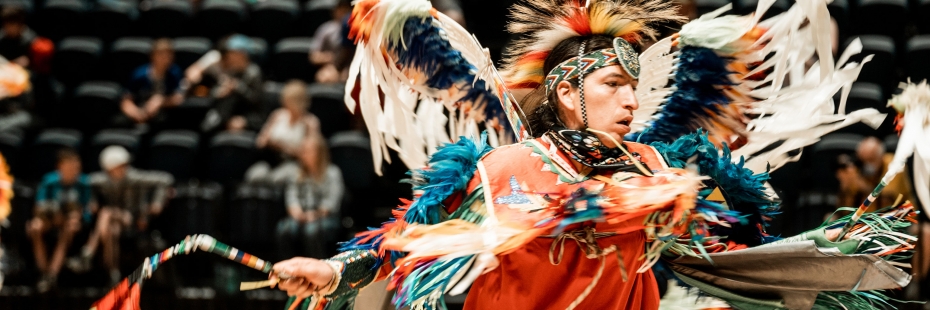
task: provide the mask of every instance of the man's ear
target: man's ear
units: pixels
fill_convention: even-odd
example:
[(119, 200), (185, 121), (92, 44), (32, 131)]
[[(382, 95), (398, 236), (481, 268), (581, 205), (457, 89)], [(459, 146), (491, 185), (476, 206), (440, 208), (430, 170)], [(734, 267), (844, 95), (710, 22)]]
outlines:
[(574, 102), (572, 97), (574, 88), (570, 82), (564, 80), (558, 83), (555, 90), (558, 98), (560, 106), (566, 109), (566, 111), (574, 111), (575, 107)]

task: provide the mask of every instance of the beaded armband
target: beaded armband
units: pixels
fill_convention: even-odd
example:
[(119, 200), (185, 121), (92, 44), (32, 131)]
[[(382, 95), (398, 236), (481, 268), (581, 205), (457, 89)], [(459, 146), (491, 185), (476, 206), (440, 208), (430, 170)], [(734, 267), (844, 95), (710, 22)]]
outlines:
[(372, 250), (354, 250), (341, 253), (325, 261), (336, 271), (336, 280), (332, 287), (327, 288), (326, 294), (327, 298), (339, 297), (348, 293), (356, 293), (362, 288), (373, 282), (377, 274), (377, 253)]

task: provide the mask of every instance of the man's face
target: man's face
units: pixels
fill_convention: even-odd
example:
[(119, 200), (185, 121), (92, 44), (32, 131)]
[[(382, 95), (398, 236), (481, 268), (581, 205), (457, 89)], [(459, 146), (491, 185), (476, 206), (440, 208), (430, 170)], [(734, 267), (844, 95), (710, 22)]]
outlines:
[(224, 62), (226, 69), (235, 72), (243, 72), (250, 64), (249, 54), (241, 51), (228, 51), (224, 58)]
[(79, 160), (75, 159), (68, 159), (61, 161), (58, 165), (58, 171), (61, 177), (62, 184), (68, 185), (76, 183), (79, 176), (81, 172), (81, 164)]
[(157, 69), (162, 70), (167, 70), (174, 61), (174, 53), (170, 50), (166, 50), (162, 50), (154, 51), (151, 57), (152, 66)]
[(110, 178), (115, 181), (119, 181), (123, 179), (124, 179), (128, 167), (129, 166), (124, 164), (111, 169), (107, 170), (107, 173)]

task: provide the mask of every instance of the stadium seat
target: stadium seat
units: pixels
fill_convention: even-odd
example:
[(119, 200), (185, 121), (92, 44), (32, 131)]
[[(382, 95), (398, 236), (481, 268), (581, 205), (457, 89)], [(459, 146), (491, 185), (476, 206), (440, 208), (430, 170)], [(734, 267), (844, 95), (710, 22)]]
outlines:
[(186, 34), (193, 16), (193, 9), (189, 1), (151, 1), (151, 6), (143, 8), (140, 19), (140, 26), (145, 34), (154, 38), (163, 37), (169, 37), (174, 38)]
[[(734, 3), (735, 11), (739, 14), (745, 15), (753, 13), (756, 10), (759, 0), (735, 0)], [(769, 18), (775, 16), (784, 12), (788, 10), (792, 3), (787, 0), (776, 0), (774, 4), (770, 7), (766, 13), (764, 14), (763, 19)]]
[(344, 217), (351, 218), (355, 227), (365, 227), (379, 224), (384, 219), (377, 216), (373, 211), (380, 203), (378, 195), (366, 194), (376, 192), (385, 192), (381, 190), (376, 190), (378, 177), (374, 169), (369, 139), (362, 133), (355, 131), (345, 131), (334, 134), (329, 140), (331, 159), (332, 163), (340, 168), (346, 188), (346, 195), (341, 212)]
[(100, 77), (98, 64), (103, 50), (103, 44), (100, 39), (91, 37), (70, 37), (62, 40), (57, 46), (53, 61), (53, 71), (60, 81), (67, 86), (72, 87), (84, 81)]
[(173, 242), (177, 240), (183, 240), (186, 236), (196, 234), (208, 234), (215, 235), (215, 211), (223, 201), (223, 187), (218, 184), (210, 182), (178, 182), (174, 185), (175, 195), (168, 203), (159, 218), (156, 228), (162, 233), (164, 238)]
[(111, 127), (117, 124), (115, 117), (121, 114), (119, 106), (123, 93), (123, 89), (118, 83), (106, 81), (89, 81), (78, 86), (75, 92), (72, 102), (66, 109), (73, 116), (71, 122), (74, 122), (74, 126), (86, 132), (93, 132), (102, 129)]
[(24, 137), (23, 131), (15, 130), (11, 129), (11, 130), (0, 131), (0, 154), (2, 154), (11, 170), (10, 173), (13, 175), (18, 175), (21, 168), (20, 161), (19, 163)]
[(273, 57), (273, 72), (274, 80), (282, 82), (293, 79), (299, 79), (308, 82), (312, 82), (315, 76), (316, 68), (309, 63), (310, 37), (294, 37), (283, 39), (276, 44)]
[(911, 11), (916, 15), (911, 18), (916, 24), (920, 33), (923, 34), (930, 34), (930, 15), (930, 0), (919, 0), (915, 8)]
[(11, 7), (19, 7), (23, 9), (28, 13), (32, 13), (34, 8), (32, 0), (0, 0), (0, 8)]
[(268, 115), (276, 109), (281, 107), (280, 97), (281, 95), (281, 91), (283, 87), (283, 83), (279, 82), (271, 81), (266, 81), (263, 86), (264, 93), (263, 96), (263, 106), (265, 110), (263, 111), (265, 115)]
[(803, 227), (812, 227), (820, 224), (825, 214), (830, 212), (836, 208), (836, 195), (839, 189), (839, 182), (836, 178), (836, 171), (839, 167), (838, 158), (842, 153), (854, 157), (857, 144), (866, 137), (860, 135), (845, 133), (834, 133), (825, 136), (817, 143), (810, 147), (806, 148), (807, 165), (802, 171), (802, 178), (809, 180), (810, 184), (804, 191), (799, 202), (799, 206), (802, 211), (797, 218), (800, 223), (794, 224)]
[(267, 41), (261, 38), (257, 37), (250, 37), (252, 45), (250, 49), (250, 56), (252, 61), (258, 65), (263, 67), (268, 57), (268, 45)]
[(322, 133), (325, 137), (329, 137), (338, 132), (350, 129), (351, 117), (351, 113), (344, 104), (345, 84), (313, 84), (308, 87), (308, 93), (311, 100), (309, 111), (315, 115), (320, 119)]
[(698, 16), (711, 12), (732, 2), (729, 0), (696, 0), (695, 2), (698, 12)]
[(63, 148), (70, 148), (76, 151), (80, 149), (82, 142), (82, 135), (78, 130), (68, 129), (53, 128), (47, 129), (40, 133), (30, 148), (29, 157), (29, 161), (31, 162), (30, 169), (27, 173), (21, 175), (24, 180), (35, 181), (39, 181), (44, 174), (55, 169), (57, 160), (57, 152)]
[(919, 35), (912, 38), (907, 42), (906, 59), (906, 77), (911, 79), (912, 82), (918, 83), (921, 81), (930, 79), (930, 34), (926, 35)]
[(99, 37), (106, 42), (111, 42), (116, 39), (122, 37), (132, 34), (134, 27), (134, 23), (137, 19), (139, 14), (135, 2), (131, 1), (117, 1), (96, 1), (96, 7), (86, 14), (87, 16), (86, 20), (91, 28), (89, 34)]
[(853, 10), (852, 21), (853, 29), (856, 34), (863, 35), (868, 34), (889, 36), (898, 42), (902, 42), (905, 32), (905, 27), (908, 22), (908, 5), (907, 0), (860, 0), (857, 8)]
[(244, 251), (263, 257), (275, 256), (275, 229), (279, 220), (287, 216), (285, 206), (283, 201), (284, 189), (280, 186), (247, 183), (237, 186), (227, 206), (224, 210), (227, 214), (228, 221), (224, 235), (228, 237), (231, 242)]
[(110, 72), (108, 80), (124, 84), (128, 82), (133, 72), (139, 67), (149, 62), (153, 43), (152, 39), (145, 37), (129, 37), (116, 40), (113, 44), (107, 57), (107, 61)]
[(195, 17), (195, 24), (197, 25), (198, 33), (211, 39), (216, 40), (224, 36), (237, 32), (241, 24), (246, 18), (247, 12), (244, 4), (235, 0), (206, 0)]
[(897, 149), (897, 145), (899, 140), (899, 136), (896, 134), (891, 134), (886, 136), (883, 140), (883, 144), (887, 152), (892, 153)]
[(212, 49), (212, 43), (209, 39), (202, 37), (180, 37), (173, 40), (175, 55), (175, 63), (183, 70), (187, 68)]
[(146, 152), (143, 165), (148, 169), (164, 171), (172, 174), (177, 182), (185, 181), (191, 178), (195, 169), (194, 165), (198, 151), (199, 145), (199, 136), (196, 132), (185, 130), (170, 130), (158, 133), (153, 138)]
[(168, 108), (164, 110), (167, 119), (165, 125), (170, 129), (200, 130), (200, 125), (209, 109), (212, 107), (212, 98), (204, 97), (188, 97), (180, 106)]
[(84, 171), (92, 172), (101, 170), (99, 163), (99, 156), (103, 149), (112, 145), (116, 145), (124, 147), (132, 155), (132, 161), (134, 165), (138, 162), (137, 158), (139, 153), (140, 143), (139, 134), (131, 130), (125, 129), (105, 129), (96, 134), (92, 139), (91, 144), (87, 149), (83, 157), (84, 167)]
[(331, 10), (335, 5), (336, 1), (312, 0), (305, 3), (297, 23), (296, 31), (295, 35), (300, 36), (312, 37), (315, 33), (317, 29), (321, 25), (332, 18)]
[[(87, 10), (87, 6), (80, 0), (48, 0), (43, 8), (37, 14), (35, 20), (32, 26), (39, 35), (46, 37), (56, 42), (61, 40), (66, 37), (82, 34), (84, 23), (83, 15)], [(68, 25), (66, 28), (61, 25)]]
[(242, 180), (247, 169), (257, 161), (257, 151), (255, 147), (255, 133), (249, 132), (236, 133), (222, 132), (212, 138), (209, 148), (207, 162), (207, 179), (227, 185), (236, 183)]
[[(883, 112), (887, 112), (886, 103), (884, 92), (880, 86), (874, 83), (862, 82), (854, 82), (847, 99), (845, 112), (848, 113), (862, 109), (872, 108)], [(837, 132), (857, 134), (865, 136), (881, 134), (877, 130), (863, 123), (857, 123), (838, 130)], [(840, 97), (839, 93), (833, 98), (837, 109)]]
[(843, 36), (848, 36), (851, 30), (850, 19), (850, 6), (848, 0), (835, 0), (828, 4), (828, 9), (830, 16), (836, 20), (839, 29), (840, 35), (840, 42), (844, 42), (846, 38)]
[[(896, 47), (894, 42), (891, 37), (876, 35), (861, 35), (860, 37), (863, 47), (862, 52), (849, 58), (851, 62), (859, 62), (868, 55), (874, 55), (871, 61), (863, 66), (857, 81), (874, 83), (879, 85), (887, 92), (897, 86), (898, 81), (895, 70), (896, 60)], [(849, 38), (850, 42), (856, 38)], [(848, 46), (849, 42), (845, 44)]]
[(249, 35), (255, 36), (263, 38), (269, 42), (276, 42), (283, 37), (287, 36), (294, 33), (293, 28), (300, 12), (299, 5), (296, 0), (275, 0), (271, 1), (260, 2), (253, 6), (250, 16), (250, 23), (247, 29)]

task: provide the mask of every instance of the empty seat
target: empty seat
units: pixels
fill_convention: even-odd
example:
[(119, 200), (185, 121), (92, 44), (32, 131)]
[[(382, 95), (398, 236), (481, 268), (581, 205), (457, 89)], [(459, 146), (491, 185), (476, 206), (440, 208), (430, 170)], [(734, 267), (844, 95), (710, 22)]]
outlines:
[(906, 71), (907, 77), (911, 79), (912, 82), (918, 83), (923, 80), (930, 79), (930, 35), (919, 35), (910, 39), (907, 44), (906, 58), (907, 60)]
[(94, 9), (87, 13), (87, 21), (91, 29), (90, 34), (101, 38), (108, 43), (120, 37), (130, 35), (134, 29), (134, 23), (138, 17), (138, 11), (135, 2), (131, 1), (112, 1), (97, 1)]
[(21, 168), (19, 161), (23, 143), (23, 133), (18, 130), (8, 130), (4, 131), (0, 131), (0, 154), (2, 154), (11, 170), (10, 173), (15, 176), (19, 174), (20, 166)]
[(175, 55), (175, 62), (182, 70), (187, 68), (205, 54), (212, 49), (212, 43), (209, 39), (202, 37), (180, 37), (173, 40), (173, 43)]
[(106, 81), (91, 81), (82, 84), (75, 89), (75, 94), (71, 104), (69, 105), (68, 110), (73, 117), (74, 126), (83, 130), (89, 132), (111, 127), (117, 124), (116, 117), (121, 113), (119, 106), (124, 91), (118, 83)]
[(309, 111), (315, 115), (320, 119), (321, 131), (325, 137), (329, 137), (338, 132), (350, 129), (351, 117), (351, 113), (344, 103), (344, 84), (313, 84), (308, 87), (308, 93), (311, 100)]
[(121, 83), (127, 83), (135, 69), (149, 62), (153, 43), (152, 39), (143, 37), (128, 37), (116, 40), (113, 44), (107, 58), (108, 67), (110, 68), (109, 80)]
[(260, 2), (254, 6), (250, 16), (250, 24), (247, 28), (250, 35), (260, 37), (270, 42), (276, 42), (281, 38), (292, 34), (294, 26), (300, 12), (299, 5), (296, 0), (275, 0), (271, 1)]
[(63, 39), (58, 45), (53, 60), (53, 71), (58, 78), (67, 86), (74, 86), (81, 82), (99, 77), (97, 72), (101, 71), (98, 65), (103, 49), (103, 44), (100, 39), (91, 37), (71, 37)]
[(698, 12), (698, 16), (711, 12), (732, 2), (729, 0), (696, 0), (695, 2)]
[(171, 129), (178, 129), (199, 130), (202, 122), (206, 114), (212, 106), (213, 99), (208, 97), (188, 97), (180, 106), (168, 108), (164, 110), (167, 119), (164, 125)]
[(187, 235), (202, 234), (215, 234), (214, 227), (215, 210), (219, 208), (219, 204), (222, 203), (223, 189), (219, 184), (208, 182), (195, 182), (176, 182), (175, 187), (175, 196), (169, 201), (159, 219), (159, 224), (156, 228), (163, 232), (165, 240), (183, 240)]
[(883, 139), (883, 144), (887, 152), (892, 153), (894, 153), (897, 148), (897, 145), (899, 140), (899, 136), (896, 134), (892, 134), (887, 136)]
[(903, 39), (905, 32), (905, 27), (908, 21), (908, 5), (907, 0), (861, 0), (858, 7), (853, 11), (852, 18), (852, 23), (856, 34), (871, 34), (888, 36), (897, 40)]
[(193, 10), (189, 1), (151, 1), (150, 6), (143, 8), (140, 18), (140, 26), (146, 35), (154, 37), (177, 37), (183, 35), (189, 27), (193, 14)]
[[(848, 113), (863, 109), (872, 108), (881, 111), (886, 111), (886, 102), (883, 90), (879, 85), (873, 83), (861, 82), (854, 82), (847, 99), (845, 112)], [(852, 133), (862, 135), (874, 135), (878, 134), (877, 129), (871, 127), (863, 123), (857, 123), (838, 130), (838, 132), (845, 133)], [(835, 102), (839, 104), (839, 93), (835, 98)]]
[[(85, 3), (80, 0), (49, 0), (41, 10), (37, 13), (36, 20), (32, 26), (38, 34), (57, 42), (66, 37), (81, 34), (84, 23), (82, 17), (87, 9)], [(62, 25), (70, 25), (66, 27), (62, 27)]]
[(270, 241), (275, 239), (275, 228), (279, 220), (286, 216), (286, 209), (283, 202), (283, 188), (279, 186), (252, 184), (240, 184), (237, 188), (226, 208), (228, 222), (226, 226), (227, 230), (224, 235), (228, 237), (230, 242), (251, 253), (261, 253), (256, 255), (266, 256), (273, 255), (276, 243)]
[(255, 134), (251, 132), (231, 133), (227, 132), (223, 132), (218, 134), (211, 140), (208, 153), (207, 172), (206, 177), (211, 180), (225, 184), (233, 184), (243, 179), (245, 172), (257, 159), (257, 151), (255, 147)]
[(194, 166), (199, 146), (199, 135), (195, 132), (187, 130), (171, 130), (162, 132), (154, 136), (147, 150), (143, 164), (148, 169), (164, 171), (173, 175), (175, 180), (182, 181), (190, 179), (195, 168)]
[(851, 30), (850, 19), (850, 6), (848, 0), (834, 0), (828, 4), (828, 9), (830, 16), (836, 20), (840, 35), (840, 42), (846, 41), (845, 40), (848, 35)]
[(48, 129), (40, 133), (31, 147), (29, 152), (30, 170), (22, 176), (24, 180), (38, 181), (46, 173), (55, 169), (57, 160), (57, 152), (63, 148), (70, 148), (76, 150), (80, 149), (82, 141), (82, 135), (78, 130), (68, 129), (52, 128), (54, 129)]
[(99, 164), (99, 156), (103, 149), (109, 146), (116, 145), (124, 147), (131, 155), (135, 164), (140, 145), (139, 136), (136, 132), (126, 129), (107, 129), (99, 132), (92, 139), (91, 144), (84, 154), (83, 160), (84, 164), (84, 171), (89, 172), (98, 171), (102, 170)]
[[(776, 0), (764, 15), (763, 18), (764, 19), (772, 17), (782, 13), (788, 10), (792, 3), (787, 0)], [(752, 13), (756, 10), (759, 0), (736, 0), (734, 4), (736, 8), (736, 12), (743, 15)]]
[(811, 147), (810, 157), (810, 169), (808, 172), (810, 176), (818, 180), (812, 183), (814, 189), (831, 192), (835, 193), (838, 189), (838, 182), (835, 176), (835, 171), (838, 167), (837, 161), (838, 155), (845, 154), (855, 157), (855, 152), (858, 145), (866, 136), (846, 133), (833, 133), (825, 136), (818, 142)]
[(278, 81), (285, 81), (293, 79), (300, 79), (311, 83), (314, 79), (316, 68), (309, 63), (309, 52), (311, 44), (311, 37), (294, 37), (284, 39), (276, 44), (273, 57), (273, 71), (274, 79)]
[(921, 34), (930, 34), (930, 15), (930, 0), (919, 0), (916, 4), (916, 8), (911, 11), (917, 16), (913, 16), (912, 19), (917, 25), (918, 29)]
[[(851, 57), (849, 61), (859, 62), (868, 55), (874, 55), (871, 61), (864, 65), (858, 77), (857, 81), (874, 83), (880, 85), (884, 90), (888, 91), (897, 86), (898, 80), (896, 76), (895, 65), (896, 49), (894, 41), (890, 37), (877, 35), (863, 35), (858, 37), (860, 38), (863, 46), (862, 52)], [(854, 40), (856, 38), (851, 38), (850, 41)]]
[(333, 18), (331, 11), (336, 3), (335, 1), (317, 0), (311, 0), (305, 4), (298, 20), (295, 35), (312, 37), (316, 33), (317, 28), (325, 22)]
[(227, 35), (237, 32), (241, 24), (246, 18), (246, 9), (243, 3), (235, 0), (208, 0), (204, 2), (202, 7), (195, 17), (195, 21), (199, 34), (215, 40)]

